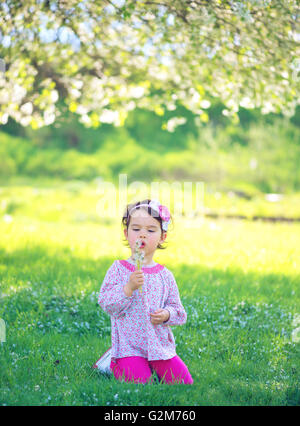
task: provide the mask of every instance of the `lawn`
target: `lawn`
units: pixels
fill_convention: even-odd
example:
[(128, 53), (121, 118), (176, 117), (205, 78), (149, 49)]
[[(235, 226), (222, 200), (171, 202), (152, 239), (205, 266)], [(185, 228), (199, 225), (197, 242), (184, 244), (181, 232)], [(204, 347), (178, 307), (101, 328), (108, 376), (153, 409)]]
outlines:
[(123, 243), (119, 218), (100, 218), (96, 213), (94, 188), (89, 186), (78, 187), (70, 185), (52, 188), (39, 188), (37, 182), (31, 185), (0, 187), (0, 317), (6, 322), (6, 342), (0, 344), (1, 362), (0, 405), (101, 405), (105, 406), (128, 405), (300, 405), (299, 333), (300, 321), (299, 295), (300, 223), (266, 223), (258, 221), (178, 219), (170, 233), (166, 250), (157, 251), (154, 260), (167, 266), (175, 275), (188, 318), (184, 326), (173, 328), (177, 344), (177, 353), (187, 364), (194, 379), (194, 386), (154, 384), (150, 385), (119, 384), (114, 378), (101, 375), (90, 367), (110, 345), (110, 319), (97, 304), (97, 295), (106, 271), (115, 259), (128, 257), (129, 252)]

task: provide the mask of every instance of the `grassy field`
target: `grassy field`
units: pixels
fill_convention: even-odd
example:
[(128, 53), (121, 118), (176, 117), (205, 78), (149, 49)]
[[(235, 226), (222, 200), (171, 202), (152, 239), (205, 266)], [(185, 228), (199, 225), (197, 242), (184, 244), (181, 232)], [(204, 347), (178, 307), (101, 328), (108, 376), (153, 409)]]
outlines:
[[(1, 362), (0, 379), (0, 405), (176, 405), (300, 405), (299, 331), (300, 321), (299, 301), (300, 275), (300, 224), (251, 222), (252, 221), (196, 219), (192, 220), (178, 219), (169, 236), (167, 249), (156, 253), (155, 260), (166, 265), (175, 275), (189, 319), (184, 326), (173, 328), (177, 344), (177, 353), (187, 364), (194, 379), (194, 386), (153, 384), (147, 385), (121, 384), (111, 377), (104, 377), (90, 367), (110, 345), (110, 319), (97, 304), (97, 295), (106, 271), (115, 259), (128, 257), (129, 252), (123, 243), (119, 218), (100, 218), (96, 213), (96, 196), (94, 187), (69, 183), (52, 187), (40, 187), (37, 182), (23, 186), (2, 186), (0, 193), (0, 317), (6, 322), (6, 341), (0, 345)], [(258, 208), (254, 202), (249, 201), (249, 207)]]

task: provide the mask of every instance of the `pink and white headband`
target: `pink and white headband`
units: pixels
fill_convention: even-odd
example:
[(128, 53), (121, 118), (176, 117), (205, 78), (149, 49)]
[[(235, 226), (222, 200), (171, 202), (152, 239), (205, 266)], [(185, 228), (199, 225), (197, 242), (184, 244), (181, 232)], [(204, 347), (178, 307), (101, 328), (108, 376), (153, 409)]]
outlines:
[(159, 216), (162, 220), (162, 229), (167, 232), (168, 226), (171, 222), (171, 218), (169, 210), (166, 206), (161, 205), (158, 200), (153, 200), (148, 204), (141, 204), (137, 205), (130, 209), (129, 214), (130, 216), (132, 212), (132, 211), (140, 207), (149, 207), (153, 210), (158, 213)]

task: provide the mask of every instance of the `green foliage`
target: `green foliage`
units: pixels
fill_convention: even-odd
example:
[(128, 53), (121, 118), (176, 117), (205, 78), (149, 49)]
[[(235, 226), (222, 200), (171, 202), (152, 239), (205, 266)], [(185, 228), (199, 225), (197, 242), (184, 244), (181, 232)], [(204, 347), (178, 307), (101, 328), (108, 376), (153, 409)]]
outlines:
[[(300, 130), (297, 124), (278, 116), (269, 116), (263, 117), (254, 111), (241, 113), (243, 120), (240, 125), (234, 125), (227, 121), (217, 123), (218, 118), (215, 105), (209, 123), (196, 130), (189, 112), (182, 110), (182, 115), (186, 114), (187, 123), (178, 127), (171, 133), (161, 129), (165, 119), (145, 110), (137, 110), (131, 114), (125, 126), (119, 129), (105, 123), (98, 129), (88, 129), (76, 121), (75, 115), (67, 114), (59, 127), (52, 125), (35, 131), (19, 126), (12, 122), (2, 128), (6, 133), (0, 133), (1, 166), (0, 171), (2, 178), (16, 175), (56, 177), (62, 179), (75, 179), (90, 180), (99, 176), (103, 179), (117, 181), (119, 173), (127, 173), (129, 182), (137, 180), (147, 182), (159, 179), (170, 181), (179, 180), (200, 180), (216, 186), (220, 189), (238, 189), (248, 184), (248, 193), (258, 190), (264, 192), (280, 192), (287, 193), (300, 190), (300, 173), (298, 165), (300, 164)], [(23, 136), (17, 138), (8, 134)]]
[(181, 151), (188, 148), (188, 141), (190, 137), (197, 137), (198, 131), (194, 123), (192, 114), (181, 106), (177, 108), (176, 114), (186, 119), (186, 123), (177, 127), (173, 132), (169, 132), (163, 129), (166, 122), (174, 116), (174, 113), (166, 112), (163, 117), (149, 111), (137, 109), (129, 115), (125, 124), (125, 128), (132, 138), (137, 141), (138, 144), (150, 151), (154, 151), (160, 154), (166, 153), (169, 151)]

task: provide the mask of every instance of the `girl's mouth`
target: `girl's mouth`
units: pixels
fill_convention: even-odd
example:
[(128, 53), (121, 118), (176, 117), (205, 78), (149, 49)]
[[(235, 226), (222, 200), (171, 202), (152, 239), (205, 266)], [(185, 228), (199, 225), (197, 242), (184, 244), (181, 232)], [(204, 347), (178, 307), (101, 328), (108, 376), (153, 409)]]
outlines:
[(140, 248), (144, 248), (146, 244), (144, 243), (146, 242), (142, 241), (140, 247)]

